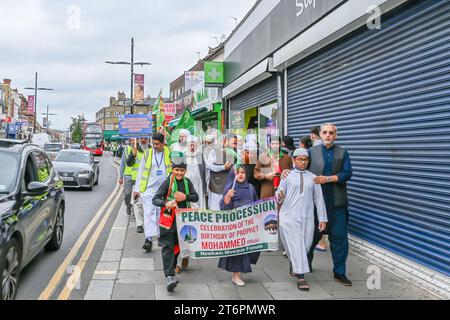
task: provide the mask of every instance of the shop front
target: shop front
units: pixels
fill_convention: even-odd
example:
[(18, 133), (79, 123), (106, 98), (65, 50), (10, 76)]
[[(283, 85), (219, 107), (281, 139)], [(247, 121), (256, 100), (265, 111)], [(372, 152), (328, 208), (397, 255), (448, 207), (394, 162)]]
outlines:
[(227, 100), (228, 108), (228, 128), (233, 132), (243, 137), (250, 137), (254, 139), (256, 137), (261, 147), (266, 147), (270, 135), (278, 135), (281, 131), (281, 118), (282, 114), (279, 106), (277, 84), (278, 82), (277, 75), (273, 75), (272, 77)]
[(106, 142), (117, 141), (121, 140), (119, 135), (119, 131), (117, 130), (106, 130), (103, 132), (103, 136)]
[[(334, 122), (338, 128), (338, 143), (348, 150), (353, 164), (353, 176), (349, 184), (349, 229), (352, 246), (361, 254), (372, 258), (430, 289), (450, 295), (450, 213), (449, 209), (450, 161), (450, 74), (449, 54), (450, 22), (450, 1), (367, 0), (325, 1), (318, 5), (295, 7), (303, 1), (275, 1), (271, 7), (268, 1), (257, 3), (247, 19), (237, 29), (225, 45), (225, 59), (227, 80), (223, 95), (227, 105), (228, 126), (246, 132), (252, 127), (265, 127), (263, 120), (270, 118), (269, 106), (273, 104), (271, 116), (278, 120), (276, 126), (282, 133), (292, 136), (296, 143), (301, 136), (309, 135), (310, 128), (328, 122)], [(286, 24), (275, 24), (283, 20)]]

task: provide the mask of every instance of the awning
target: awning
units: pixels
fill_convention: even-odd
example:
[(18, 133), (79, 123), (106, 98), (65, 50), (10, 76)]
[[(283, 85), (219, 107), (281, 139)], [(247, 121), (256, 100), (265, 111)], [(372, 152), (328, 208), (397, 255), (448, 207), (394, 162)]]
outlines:
[(114, 140), (118, 140), (119, 138), (119, 131), (104, 131), (103, 134), (104, 139)]
[[(207, 107), (203, 107), (201, 108), (200, 108), (191, 112), (191, 116), (195, 118), (197, 116), (202, 113), (209, 110), (208, 109)], [(181, 116), (176, 118), (175, 118), (171, 120), (168, 124), (171, 127), (175, 127), (178, 123), (181, 118)]]

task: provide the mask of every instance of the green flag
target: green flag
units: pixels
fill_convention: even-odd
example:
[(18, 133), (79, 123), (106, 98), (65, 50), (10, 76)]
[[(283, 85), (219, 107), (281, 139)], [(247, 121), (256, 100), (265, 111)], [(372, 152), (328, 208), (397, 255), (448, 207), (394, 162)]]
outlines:
[(155, 101), (152, 111), (153, 114), (156, 115), (159, 113), (160, 109), (160, 100), (162, 96), (162, 89), (161, 89), (156, 100)]
[(195, 131), (195, 121), (190, 112), (187, 108), (183, 114), (173, 132), (171, 137), (171, 141), (175, 143), (179, 140), (179, 133), (181, 129), (185, 129), (189, 130), (193, 135)]

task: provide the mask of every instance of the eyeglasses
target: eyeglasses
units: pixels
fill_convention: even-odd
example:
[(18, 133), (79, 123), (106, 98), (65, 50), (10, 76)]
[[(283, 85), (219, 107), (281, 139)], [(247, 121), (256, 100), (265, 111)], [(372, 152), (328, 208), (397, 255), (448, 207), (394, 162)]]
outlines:
[(321, 132), (325, 135), (329, 134), (330, 135), (334, 135), (335, 134), (334, 131), (323, 131)]

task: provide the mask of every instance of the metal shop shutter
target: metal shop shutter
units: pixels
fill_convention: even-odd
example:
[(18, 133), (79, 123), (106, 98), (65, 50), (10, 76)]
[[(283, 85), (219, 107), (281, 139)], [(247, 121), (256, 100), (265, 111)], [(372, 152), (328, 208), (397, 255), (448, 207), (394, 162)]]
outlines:
[(272, 77), (258, 84), (230, 99), (230, 104), (231, 110), (244, 110), (249, 108), (263, 105), (277, 100), (277, 76), (272, 76)]
[(339, 131), (338, 142), (349, 150), (355, 174), (349, 184), (350, 210), (349, 228), (352, 234), (446, 275), (450, 276), (450, 21), (450, 1), (423, 1), (406, 5), (388, 16), (382, 18), (382, 30), (361, 29), (298, 65), (288, 70), (288, 133), (295, 138), (309, 134), (309, 127), (330, 121), (337, 124)]

